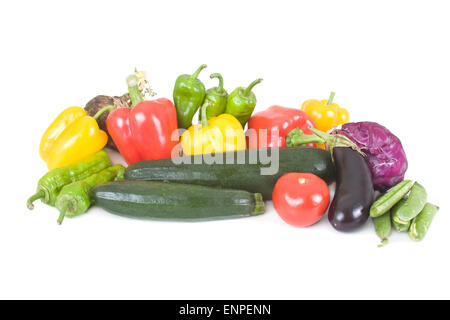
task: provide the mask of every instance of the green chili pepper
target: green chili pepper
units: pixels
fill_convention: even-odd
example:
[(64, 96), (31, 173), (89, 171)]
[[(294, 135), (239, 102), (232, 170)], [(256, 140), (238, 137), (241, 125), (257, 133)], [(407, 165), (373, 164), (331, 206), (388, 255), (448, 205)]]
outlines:
[(382, 215), (388, 211), (408, 193), (414, 183), (410, 180), (404, 180), (399, 183), (390, 189), (376, 200), (372, 205), (370, 209), (370, 216), (374, 218)]
[(419, 214), (419, 215), (415, 217), (412, 223), (409, 231), (409, 235), (411, 239), (415, 241), (419, 241), (423, 240), (431, 224), (434, 217), (439, 209), (439, 207), (434, 205), (430, 203), (426, 203), (423, 209)]
[(380, 248), (388, 243), (388, 238), (390, 235), (392, 230), (391, 221), (391, 216), (390, 212), (387, 212), (379, 217), (373, 218), (373, 221), (375, 229), (376, 234), (380, 237), (381, 241)]
[(396, 209), (396, 213), (394, 218), (396, 222), (401, 223), (405, 223), (412, 220), (414, 218), (421, 212), (424, 207), (426, 203), (427, 195), (425, 188), (417, 182), (415, 182), (411, 189), (410, 193), (408, 197), (405, 201), (398, 205)]
[(93, 155), (68, 166), (55, 169), (50, 171), (40, 179), (38, 183), (37, 192), (27, 200), (27, 206), (30, 210), (34, 208), (33, 202), (40, 198), (43, 203), (54, 206), (57, 197), (62, 187), (70, 183), (83, 179), (108, 167), (111, 165), (108, 155), (105, 151), (101, 150)]
[[(207, 121), (211, 118), (219, 115), (224, 113), (226, 108), (227, 102), (228, 93), (223, 87), (223, 79), (220, 73), (215, 73), (210, 75), (211, 79), (215, 78), (219, 78), (219, 86), (211, 88), (206, 91), (205, 102), (208, 101), (210, 102), (210, 106), (207, 108), (206, 113)], [(199, 120), (201, 116), (199, 112)]]
[(256, 105), (256, 98), (255, 94), (251, 91), (254, 86), (262, 81), (262, 79), (257, 79), (250, 84), (247, 88), (239, 87), (232, 92), (228, 97), (227, 102), (225, 113), (230, 114), (237, 118), (241, 123), (243, 128), (250, 118), (253, 111)]
[(56, 208), (60, 211), (60, 215), (58, 219), (58, 224), (61, 224), (64, 218), (67, 217), (72, 218), (81, 214), (87, 211), (91, 204), (90, 196), (93, 188), (101, 184), (109, 182), (113, 180), (117, 181), (122, 180), (126, 169), (121, 165), (116, 165), (105, 169), (82, 180), (77, 181), (67, 185), (62, 188), (58, 196), (55, 204)]
[(192, 125), (192, 118), (204, 101), (205, 95), (205, 88), (202, 82), (197, 78), (199, 74), (206, 66), (205, 64), (199, 67), (193, 75), (184, 74), (179, 76), (176, 81), (173, 93), (173, 98), (177, 113), (178, 127), (186, 129)]

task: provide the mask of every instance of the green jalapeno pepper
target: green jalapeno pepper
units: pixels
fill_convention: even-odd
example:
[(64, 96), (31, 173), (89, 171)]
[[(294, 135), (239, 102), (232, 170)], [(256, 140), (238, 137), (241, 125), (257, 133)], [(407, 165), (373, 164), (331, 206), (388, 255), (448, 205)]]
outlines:
[(408, 193), (414, 183), (410, 180), (404, 180), (399, 183), (390, 189), (376, 200), (372, 205), (370, 209), (370, 216), (374, 218), (382, 215), (388, 211)]
[(40, 198), (43, 203), (54, 206), (58, 195), (62, 187), (73, 182), (83, 179), (104, 169), (111, 165), (108, 155), (105, 151), (101, 150), (93, 155), (68, 166), (55, 169), (50, 171), (41, 178), (38, 183), (37, 192), (27, 200), (27, 206), (30, 210), (34, 208), (33, 202)]
[(58, 196), (55, 204), (56, 208), (60, 211), (60, 215), (58, 219), (58, 224), (62, 223), (64, 217), (72, 218), (81, 214), (87, 211), (91, 204), (90, 196), (93, 188), (101, 184), (115, 180), (116, 181), (123, 180), (125, 169), (122, 165), (116, 165), (105, 169), (82, 180), (77, 181), (67, 185), (62, 188)]
[(381, 216), (374, 218), (373, 219), (374, 226), (376, 234), (380, 237), (381, 241), (380, 248), (388, 243), (388, 238), (390, 235), (392, 230), (391, 219), (391, 212), (387, 212)]
[[(211, 79), (215, 78), (219, 78), (219, 86), (211, 88), (206, 91), (205, 102), (208, 101), (210, 102), (210, 106), (206, 109), (206, 117), (208, 121), (211, 118), (219, 115), (224, 113), (226, 108), (227, 102), (228, 93), (223, 87), (223, 79), (220, 73), (215, 73), (210, 75)], [(200, 120), (200, 113), (199, 118)]]
[(262, 79), (255, 79), (247, 88), (239, 87), (232, 92), (228, 97), (227, 102), (225, 113), (230, 114), (237, 118), (241, 123), (243, 128), (250, 118), (256, 105), (256, 98), (255, 94), (251, 91), (253, 87), (262, 81)]
[(179, 76), (176, 81), (173, 93), (173, 98), (177, 113), (178, 127), (186, 129), (192, 125), (192, 118), (204, 101), (205, 95), (205, 88), (202, 82), (197, 78), (199, 74), (206, 66), (205, 64), (199, 67), (192, 75), (184, 74)]
[(415, 241), (419, 241), (423, 240), (431, 224), (434, 217), (439, 209), (439, 207), (434, 205), (430, 203), (426, 203), (422, 211), (413, 220), (409, 231), (409, 235), (411, 239)]

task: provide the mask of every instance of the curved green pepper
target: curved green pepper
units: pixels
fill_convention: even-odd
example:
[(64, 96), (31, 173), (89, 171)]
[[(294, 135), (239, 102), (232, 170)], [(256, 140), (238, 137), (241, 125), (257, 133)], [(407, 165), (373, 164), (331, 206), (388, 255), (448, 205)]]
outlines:
[(58, 224), (62, 223), (64, 217), (72, 218), (81, 214), (87, 211), (91, 204), (90, 195), (93, 188), (101, 184), (109, 182), (113, 180), (117, 181), (122, 180), (126, 169), (121, 165), (116, 165), (107, 168), (82, 180), (77, 181), (67, 185), (62, 188), (58, 196), (55, 204), (56, 208), (60, 211), (60, 215), (58, 219)]
[[(208, 120), (211, 118), (219, 115), (225, 113), (227, 102), (228, 93), (223, 87), (223, 79), (220, 73), (215, 73), (210, 75), (211, 79), (215, 78), (219, 78), (219, 86), (211, 88), (206, 91), (205, 102), (209, 100), (210, 104), (206, 111), (206, 119)], [(201, 116), (199, 113), (199, 120)]]
[(256, 98), (255, 94), (251, 91), (254, 86), (262, 81), (262, 79), (255, 79), (247, 88), (239, 87), (236, 89), (228, 96), (226, 109), (225, 112), (232, 115), (238, 119), (241, 123), (243, 128), (248, 121), (256, 105)]
[(205, 64), (199, 67), (192, 75), (184, 74), (179, 76), (176, 81), (173, 93), (173, 98), (177, 113), (178, 127), (186, 129), (192, 125), (192, 118), (204, 101), (205, 95), (205, 88), (202, 82), (197, 78), (199, 74), (206, 66)]
[(111, 163), (107, 153), (103, 149), (93, 155), (68, 166), (63, 167), (51, 170), (39, 180), (36, 193), (27, 200), (27, 207), (30, 209), (34, 209), (33, 202), (40, 198), (43, 203), (54, 206), (58, 195), (62, 187), (66, 185), (85, 178), (102, 170), (110, 166)]

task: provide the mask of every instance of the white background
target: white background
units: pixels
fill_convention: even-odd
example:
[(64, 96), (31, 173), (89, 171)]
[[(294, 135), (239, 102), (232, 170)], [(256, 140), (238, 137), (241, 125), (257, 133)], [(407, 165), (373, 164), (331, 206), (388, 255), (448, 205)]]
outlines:
[[(449, 42), (450, 21), (448, 1), (107, 1), (43, 1), (2, 2), (0, 6), (1, 54), (0, 64), (1, 120), (0, 298), (154, 298), (233, 299), (367, 298), (450, 298), (449, 218), (448, 211), (448, 144), (450, 51)], [(358, 232), (347, 234), (336, 232), (325, 219), (311, 228), (293, 228), (284, 223), (268, 202), (266, 215), (240, 220), (200, 223), (175, 223), (131, 220), (114, 216), (96, 208), (80, 218), (65, 221), (62, 226), (56, 226), (57, 211), (38, 202), (33, 213), (26, 209), (25, 200), (35, 189), (37, 181), (47, 170), (38, 153), (40, 137), (50, 122), (67, 106), (83, 105), (97, 94), (121, 95), (126, 91), (125, 79), (135, 66), (148, 72), (150, 82), (160, 97), (171, 97), (175, 78), (182, 73), (192, 73), (202, 62), (209, 65), (200, 77), (208, 88), (217, 84), (209, 79), (209, 73), (222, 72), (228, 92), (261, 76), (265, 80), (253, 90), (258, 98), (257, 111), (276, 104), (298, 109), (306, 98), (325, 99), (331, 90), (336, 91), (336, 102), (349, 109), (353, 121), (371, 120), (383, 124), (401, 138), (409, 160), (408, 178), (419, 180), (428, 189), (430, 201), (442, 207), (423, 243), (414, 243), (404, 234), (393, 234), (390, 245), (380, 249), (371, 222)]]

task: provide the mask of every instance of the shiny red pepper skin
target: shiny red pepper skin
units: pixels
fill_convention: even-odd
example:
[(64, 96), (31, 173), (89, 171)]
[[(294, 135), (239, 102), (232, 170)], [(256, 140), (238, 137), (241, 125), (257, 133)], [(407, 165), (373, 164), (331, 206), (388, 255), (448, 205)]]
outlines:
[[(119, 108), (113, 111), (108, 115), (107, 122), (107, 129), (113, 140), (127, 163), (131, 164), (139, 161), (169, 158), (171, 157), (172, 150), (178, 143), (176, 109), (171, 101), (165, 98), (160, 98), (155, 100), (143, 101), (139, 103), (131, 109), (125, 108)], [(172, 134), (175, 134), (174, 139), (172, 139)]]
[[(301, 110), (274, 105), (263, 111), (254, 114), (250, 119), (248, 123), (248, 128), (247, 135), (249, 140), (248, 143), (249, 148), (279, 147), (278, 148), (286, 147), (286, 136), (293, 128), (299, 128), (306, 134), (314, 134), (308, 130), (308, 127), (316, 127), (312, 119), (306, 113)], [(267, 130), (267, 139), (260, 138), (261, 133), (259, 129), (263, 129)], [(309, 146), (315, 146), (315, 144), (306, 144)]]

